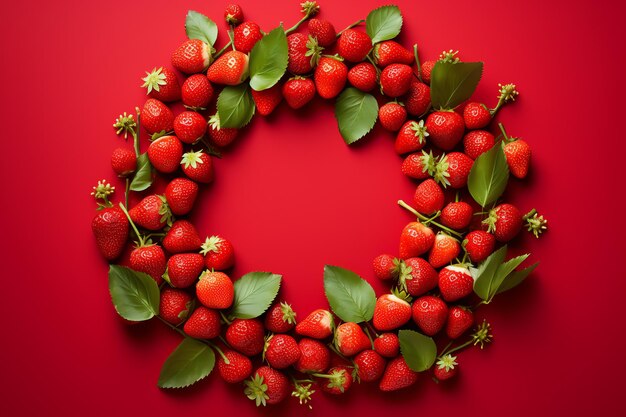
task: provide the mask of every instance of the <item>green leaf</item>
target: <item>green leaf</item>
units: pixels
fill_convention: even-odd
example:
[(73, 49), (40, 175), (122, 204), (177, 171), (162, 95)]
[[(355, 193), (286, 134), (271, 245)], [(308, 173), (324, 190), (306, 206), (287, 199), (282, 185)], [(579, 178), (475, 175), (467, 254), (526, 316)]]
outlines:
[(202, 379), (211, 373), (214, 367), (215, 361), (215, 355), (212, 349), (208, 346), (200, 341), (189, 338), (185, 338), (167, 359), (162, 367), (158, 382), (158, 386), (162, 388), (184, 388)]
[(149, 319), (158, 314), (159, 310), (160, 292), (156, 282), (148, 275), (141, 272), (137, 272), (125, 267), (117, 265), (110, 265), (109, 276), (109, 289), (115, 308), (119, 315), (128, 320), (135, 321), (144, 321)]
[(152, 183), (152, 166), (150, 162), (146, 151), (137, 158), (137, 170), (131, 182), (129, 189), (132, 191), (143, 191), (150, 187)]
[(530, 254), (526, 254), (511, 259), (501, 264), (496, 271), (495, 275), (490, 291), (490, 300), (497, 294), (498, 290), (503, 282), (521, 263), (527, 259)]
[(198, 39), (212, 46), (213, 46), (217, 38), (218, 30), (216, 23), (206, 16), (198, 12), (189, 9), (186, 19), (185, 24), (186, 33), (189, 39)]
[(483, 66), (483, 62), (465, 63), (451, 63), (437, 62), (434, 67), (431, 74), (431, 100), (432, 104), (435, 109), (452, 109), (471, 97), (475, 90), (482, 76)]
[(526, 277), (538, 266), (539, 262), (538, 262), (520, 271), (514, 271), (510, 273), (499, 287), (496, 294), (498, 294), (511, 289), (515, 287), (525, 280)]
[(254, 90), (259, 91), (270, 88), (276, 84), (284, 74), (287, 68), (288, 62), (288, 49), (286, 37), (284, 30), (281, 26), (271, 31), (255, 44), (250, 54), (250, 85)]
[(376, 99), (371, 95), (351, 87), (345, 89), (337, 99), (335, 110), (335, 116), (338, 122), (340, 132), (347, 145), (355, 142), (367, 134), (373, 127), (376, 122), (378, 115), (378, 105)]
[(366, 31), (372, 40), (372, 44), (395, 38), (401, 31), (403, 20), (400, 10), (397, 6), (391, 5), (383, 6), (371, 11), (366, 18)]
[(468, 177), (468, 189), (475, 201), (484, 207), (496, 201), (502, 194), (505, 190), (509, 179), (509, 168), (502, 147), (498, 143), (489, 150), (481, 155), (475, 160)]
[(369, 283), (353, 272), (339, 267), (326, 265), (324, 268), (324, 290), (330, 306), (333, 311), (339, 318), (345, 322), (353, 322), (358, 323), (372, 320), (376, 299), (375, 292)]
[(407, 364), (413, 371), (418, 372), (424, 371), (430, 368), (435, 361), (437, 354), (437, 348), (433, 339), (415, 331), (407, 330), (400, 330), (398, 334), (399, 338), (401, 353)]
[(217, 103), (217, 108), (220, 120), (220, 127), (225, 128), (242, 128), (250, 121), (255, 112), (255, 107), (248, 84), (244, 83), (236, 86), (226, 86), (220, 94)]
[(267, 310), (279, 291), (282, 276), (266, 272), (251, 272), (242, 277), (234, 283), (234, 300), (230, 315), (235, 318), (247, 319), (258, 317)]
[(474, 285), (474, 291), (481, 299), (486, 301), (490, 299), (491, 290), (497, 269), (501, 265), (505, 258), (507, 250), (507, 246), (505, 245), (493, 253), (479, 265), (474, 277), (475, 278)]

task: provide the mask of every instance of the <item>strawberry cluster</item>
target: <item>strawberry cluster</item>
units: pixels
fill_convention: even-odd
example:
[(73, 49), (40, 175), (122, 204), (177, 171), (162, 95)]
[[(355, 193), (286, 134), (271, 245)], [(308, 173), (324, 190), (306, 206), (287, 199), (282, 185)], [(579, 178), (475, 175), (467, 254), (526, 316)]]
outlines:
[[(117, 148), (110, 157), (113, 171), (126, 182), (125, 202), (114, 204), (110, 198), (116, 188), (101, 180), (92, 192), (99, 206), (91, 226), (100, 252), (107, 261), (122, 259), (129, 268), (111, 264), (108, 283), (117, 313), (132, 323), (157, 317), (185, 338), (164, 366), (158, 386), (167, 388), (187, 386), (208, 375), (215, 366), (225, 382), (244, 385), (245, 394), (258, 405), (276, 404), (291, 396), (306, 404), (317, 389), (332, 394), (346, 393), (354, 382), (376, 382), (383, 392), (413, 386), (421, 372), (430, 370), (437, 381), (449, 380), (457, 371), (457, 352), (470, 345), (483, 345), (491, 340), (490, 327), (485, 321), (476, 326), (475, 308), (492, 301), (495, 295), (518, 285), (536, 266), (515, 270), (529, 255), (507, 259), (507, 243), (517, 236), (524, 225), (537, 237), (546, 227), (546, 220), (533, 209), (524, 216), (517, 206), (500, 200), (511, 174), (520, 180), (528, 175), (531, 153), (529, 143), (509, 136), (500, 122), (496, 133), (490, 128), (498, 111), (519, 94), (512, 84), (500, 85), (495, 107), (469, 100), (482, 74), (482, 63), (463, 63), (454, 51), (444, 51), (438, 59), (420, 62), (416, 44), (411, 51), (393, 39), (401, 30), (402, 16), (396, 6), (383, 6), (338, 33), (331, 22), (313, 17), (320, 11), (315, 2), (304, 2), (302, 19), (287, 31), (281, 26), (265, 34), (254, 21), (245, 21), (241, 7), (229, 4), (224, 13), (230, 40), (219, 52), (214, 49), (218, 26), (206, 16), (190, 10), (186, 24), (188, 38), (172, 53), (172, 69), (164, 66), (148, 71), (143, 79), (148, 98), (135, 115), (122, 114), (114, 123), (117, 135), (132, 136), (134, 146)], [(367, 134), (376, 122), (396, 135), (394, 149), (403, 159), (401, 171), (417, 183), (412, 205), (397, 202), (417, 217), (401, 231), (398, 256), (383, 254), (373, 259), (374, 276), (391, 284), (389, 293), (376, 297), (370, 285), (352, 272), (327, 265), (323, 281), (331, 310), (317, 309), (299, 321), (288, 302), (275, 300), (280, 286), (280, 275), (252, 272), (234, 282), (228, 274), (234, 263), (233, 246), (224, 236), (214, 235), (202, 239), (188, 218), (202, 186), (214, 180), (212, 157), (221, 157), (221, 149), (230, 145), (254, 114), (270, 115), (283, 100), (297, 110), (315, 98), (336, 99), (336, 114), (341, 135), (349, 145)], [(163, 193), (147, 192), (153, 185), (155, 171), (168, 180)], [(149, 135), (148, 149), (141, 154), (141, 130)], [(172, 104), (181, 102), (187, 109), (174, 115)], [(123, 255), (131, 240), (135, 242), (127, 257)], [(132, 192), (143, 193), (135, 203)], [(296, 31), (308, 20), (306, 31)]]

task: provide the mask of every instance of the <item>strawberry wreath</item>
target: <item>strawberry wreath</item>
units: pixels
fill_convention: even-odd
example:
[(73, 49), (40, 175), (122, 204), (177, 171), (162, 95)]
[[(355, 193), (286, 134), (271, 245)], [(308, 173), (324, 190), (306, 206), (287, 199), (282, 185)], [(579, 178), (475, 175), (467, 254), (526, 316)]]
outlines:
[[(519, 95), (514, 84), (499, 84), (495, 107), (469, 101), (482, 76), (483, 62), (462, 62), (456, 50), (444, 51), (438, 59), (420, 62), (417, 45), (409, 50), (395, 40), (404, 22), (398, 6), (389, 5), (376, 8), (363, 19), (338, 32), (330, 21), (316, 18), (320, 6), (309, 0), (302, 4), (302, 19), (288, 30), (281, 25), (266, 33), (253, 21), (244, 21), (241, 7), (229, 4), (224, 13), (230, 41), (218, 51), (215, 47), (219, 25), (201, 13), (188, 11), (185, 24), (187, 39), (172, 53), (171, 64), (148, 71), (142, 82), (148, 96), (141, 109), (120, 115), (113, 125), (117, 133), (133, 143), (112, 151), (111, 167), (125, 186), (124, 201), (113, 202), (114, 186), (102, 179), (92, 191), (99, 208), (91, 224), (98, 250), (109, 263), (109, 290), (116, 312), (130, 324), (157, 318), (184, 338), (164, 363), (158, 382), (160, 388), (184, 388), (208, 376), (215, 369), (226, 383), (242, 385), (245, 395), (258, 405), (277, 404), (292, 396), (308, 406), (316, 391), (338, 395), (346, 393), (354, 383), (376, 383), (382, 392), (408, 388), (427, 372), (437, 383), (456, 376), (461, 351), (474, 345), (482, 348), (493, 339), (489, 323), (475, 319), (475, 310), (522, 282), (538, 265), (522, 266), (530, 254), (511, 257), (506, 246), (524, 227), (538, 238), (546, 228), (546, 220), (533, 209), (524, 215), (517, 206), (500, 200), (512, 175), (517, 182), (527, 176), (532, 150), (527, 142), (509, 135), (502, 124), (493, 121), (499, 110)], [(214, 180), (212, 158), (219, 157), (255, 115), (268, 116), (283, 100), (294, 110), (305, 106), (316, 96), (333, 101), (340, 134), (348, 146), (366, 136), (377, 123), (396, 135), (394, 150), (403, 158), (400, 169), (417, 186), (411, 203), (397, 202), (416, 217), (401, 230), (397, 256), (384, 253), (373, 260), (373, 276), (388, 283), (390, 292), (377, 296), (368, 282), (352, 271), (328, 264), (323, 270), (323, 283), (328, 305), (300, 317), (285, 300), (277, 299), (282, 276), (271, 272), (250, 272), (235, 280), (228, 274), (234, 263), (234, 247), (226, 237), (214, 234), (203, 240), (188, 217), (202, 187)], [(168, 180), (163, 194), (150, 193), (157, 174)], [(175, 116), (169, 105), (181, 101), (186, 109)], [(138, 203), (129, 206), (133, 192)]]

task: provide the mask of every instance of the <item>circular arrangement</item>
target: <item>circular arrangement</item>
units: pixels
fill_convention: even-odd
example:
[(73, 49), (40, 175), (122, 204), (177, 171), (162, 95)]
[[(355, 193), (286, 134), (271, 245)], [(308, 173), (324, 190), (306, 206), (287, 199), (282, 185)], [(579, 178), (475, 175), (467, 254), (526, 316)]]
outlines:
[[(417, 44), (410, 50), (394, 40), (401, 31), (403, 20), (398, 6), (382, 6), (338, 33), (331, 21), (315, 18), (320, 7), (313, 1), (301, 5), (303, 18), (288, 30), (280, 26), (265, 34), (254, 21), (245, 21), (241, 7), (229, 4), (224, 13), (230, 41), (218, 51), (214, 48), (219, 25), (201, 13), (189, 10), (185, 25), (188, 38), (172, 53), (171, 64), (148, 71), (143, 79), (148, 98), (133, 114), (123, 113), (113, 124), (117, 134), (133, 140), (133, 145), (116, 149), (111, 156), (112, 170), (125, 181), (124, 202), (112, 203), (115, 187), (102, 179), (92, 193), (99, 205), (91, 225), (99, 252), (111, 263), (109, 273), (110, 294), (117, 313), (131, 324), (156, 317), (183, 336), (182, 342), (164, 363), (158, 383), (161, 388), (184, 388), (209, 375), (215, 367), (226, 383), (242, 384), (245, 395), (258, 405), (277, 404), (292, 396), (307, 406), (316, 390), (337, 395), (347, 392), (353, 383), (376, 383), (383, 392), (411, 387), (422, 373), (430, 372), (436, 381), (448, 380), (457, 374), (459, 351), (470, 346), (482, 347), (491, 341), (490, 324), (475, 320), (475, 310), (502, 292), (519, 285), (538, 264), (520, 267), (530, 254), (507, 258), (507, 244), (525, 227), (538, 238), (547, 223), (534, 209), (525, 214), (512, 204), (500, 201), (511, 175), (520, 181), (528, 175), (531, 153), (528, 142), (509, 136), (502, 124), (492, 121), (500, 109), (519, 95), (513, 84), (499, 85), (495, 107), (469, 101), (481, 78), (483, 62), (462, 62), (456, 50), (444, 51), (438, 59), (420, 63)], [(230, 145), (255, 114), (267, 117), (284, 100), (293, 110), (304, 107), (317, 96), (335, 100), (335, 112), (340, 134), (348, 145), (366, 136), (377, 122), (396, 135), (394, 149), (403, 159), (400, 170), (410, 179), (418, 181), (411, 205), (401, 200), (397, 203), (417, 217), (400, 232), (398, 256), (383, 254), (373, 259), (373, 275), (389, 284), (390, 292), (377, 297), (369, 283), (350, 270), (328, 265), (324, 268), (324, 288), (330, 309), (320, 308), (300, 319), (285, 300), (276, 300), (282, 276), (267, 272), (251, 272), (234, 281), (227, 273), (234, 264), (234, 247), (225, 236), (213, 235), (203, 240), (186, 216), (191, 212), (202, 186), (214, 180), (212, 157), (221, 157), (221, 149)], [(149, 192), (156, 174), (166, 175), (168, 183), (162, 196)], [(175, 115), (169, 105), (180, 100), (187, 109)], [(141, 200), (129, 207), (131, 193), (141, 193)], [(144, 136), (150, 137), (146, 152), (140, 152)], [(122, 256), (132, 240), (134, 245), (128, 257)]]

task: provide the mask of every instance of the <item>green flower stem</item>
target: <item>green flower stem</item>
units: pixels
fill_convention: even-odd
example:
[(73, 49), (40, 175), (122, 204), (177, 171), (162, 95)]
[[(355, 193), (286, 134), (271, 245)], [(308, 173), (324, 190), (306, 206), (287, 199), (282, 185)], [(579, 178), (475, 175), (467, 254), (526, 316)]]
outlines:
[(139, 143), (141, 124), (140, 126), (140, 113), (139, 108), (136, 108), (137, 120), (137, 127), (136, 131), (133, 132), (133, 137), (135, 153), (136, 153), (136, 158), (139, 158), (140, 154), (140, 150)]
[(438, 357), (442, 357), (446, 352), (446, 350), (450, 348), (453, 342), (454, 341), (450, 341), (444, 348), (438, 356)]
[(499, 128), (502, 133), (504, 140), (506, 143), (511, 142), (511, 140), (507, 134), (504, 127), (502, 123), (498, 123)]
[(124, 204), (120, 203), (118, 204), (126, 216), (136, 235), (139, 241), (139, 246), (143, 246), (145, 242), (143, 237), (142, 236), (139, 232), (136, 226), (130, 217), (130, 216)]
[(412, 207), (410, 206), (402, 200), (398, 200), (398, 205), (399, 205), (412, 213), (417, 216), (417, 218), (427, 224), (431, 223), (441, 229), (452, 235), (456, 236), (459, 238), (463, 238), (462, 234), (459, 233), (439, 223), (434, 221), (426, 216), (425, 216), (418, 212)]
[(127, 177), (125, 181), (125, 205), (128, 206), (129, 199), (130, 183), (130, 179)]
[[(232, 37), (227, 44), (219, 51), (213, 56), (213, 60), (215, 60), (219, 58), (232, 44), (233, 46), (233, 42)], [(230, 34), (230, 31), (229, 32)], [(229, 36), (230, 38), (230, 35)]]
[(423, 83), (423, 82), (421, 74), (422, 74), (421, 65), (419, 58), (418, 51), (418, 45), (414, 43), (413, 47), (414, 57), (416, 63), (417, 69), (417, 77), (419, 81)]
[[(372, 57), (371, 56), (371, 50), (370, 53), (368, 53), (366, 57), (370, 63), (374, 66), (375, 69), (377, 74), (377, 78), (379, 78), (381, 73), (381, 71), (374, 61)], [(396, 101), (397, 103), (397, 100)]]
[(458, 351), (467, 347), (468, 346), (472, 345), (474, 341), (474, 339), (471, 339), (466, 342), (458, 346), (447, 351), (444, 350), (441, 354), (440, 356), (442, 356), (446, 354), (450, 354), (454, 352)]
[(370, 341), (371, 347), (373, 350), (374, 348), (374, 341), (370, 333), (370, 329), (375, 335), (377, 333), (372, 329), (370, 324), (368, 323), (370, 322), (366, 322), (366, 326), (364, 330), (365, 333)]
[(304, 15), (301, 20), (296, 23), (295, 25), (290, 28), (286, 30), (285, 29), (285, 34), (288, 35), (297, 30), (300, 25), (308, 19), (314, 14), (317, 12), (310, 13), (310, 12)]
[(357, 21), (348, 26), (339, 32), (337, 33), (336, 37), (339, 38), (343, 32), (349, 29), (351, 29), (365, 22), (365, 20), (363, 19), (361, 19)]
[[(226, 364), (230, 363), (228, 359), (224, 354), (222, 350), (216, 345), (208, 340), (202, 339), (195, 339), (193, 340), (197, 340), (205, 344), (211, 348), (217, 351), (217, 352), (222, 358)], [(168, 322), (159, 315), (155, 316), (169, 327), (181, 335), (186, 338), (189, 337), (184, 331), (175, 326)]]
[(332, 342), (330, 343), (327, 344), (327, 345), (331, 351), (332, 351), (343, 359), (347, 361), (349, 361), (349, 359), (339, 352), (335, 347)]
[(228, 325), (229, 325), (233, 322), (232, 321), (228, 319), (222, 311), (220, 311), (220, 315), (223, 321)]
[(236, 49), (234, 43), (234, 31), (232, 27), (227, 31), (227, 32), (229, 39), (229, 41), (225, 47), (219, 52), (218, 53), (214, 59), (218, 59), (216, 58), (222, 53), (230, 46), (232, 46), (232, 50), (236, 52)]

